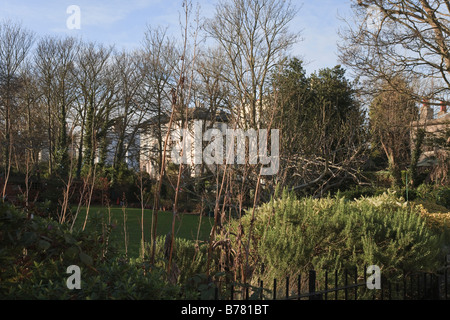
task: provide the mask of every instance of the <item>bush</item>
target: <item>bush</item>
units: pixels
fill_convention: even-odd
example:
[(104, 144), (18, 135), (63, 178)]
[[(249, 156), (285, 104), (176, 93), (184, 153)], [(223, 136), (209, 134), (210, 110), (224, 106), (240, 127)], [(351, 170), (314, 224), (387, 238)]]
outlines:
[(417, 198), (418, 198), (422, 200), (428, 200), (435, 201), (435, 194), (433, 186), (429, 184), (420, 184), (416, 189)]
[(429, 184), (422, 184), (417, 187), (416, 192), (418, 198), (422, 200), (430, 201), (434, 202), (439, 205), (446, 207), (448, 209), (450, 209), (450, 188), (446, 187), (435, 187)]
[(440, 188), (436, 193), (436, 203), (445, 207), (448, 209), (450, 209), (450, 188)]
[[(388, 193), (375, 197), (349, 201), (342, 197), (315, 199), (308, 198), (298, 199), (291, 193), (284, 191), (280, 196), (257, 208), (251, 243), (252, 263), (255, 271), (263, 262), (266, 272), (262, 275), (255, 272), (254, 277), (260, 277), (269, 281), (274, 278), (294, 277), (309, 270), (341, 270), (378, 264), (385, 276), (391, 272), (397, 275), (406, 272), (421, 270), (433, 271), (442, 262), (441, 251), (442, 239), (428, 228), (418, 209), (410, 205), (393, 193)], [(251, 215), (247, 214), (241, 221), (246, 237), (249, 233)], [(233, 224), (231, 234), (237, 234), (238, 222)]]
[[(184, 283), (193, 276), (204, 273), (206, 272), (205, 268), (207, 260), (207, 243), (199, 243), (195, 241), (178, 238), (175, 238), (175, 244), (173, 250), (173, 254), (172, 258), (176, 268), (179, 272), (177, 279), (177, 283)], [(166, 252), (165, 244), (166, 240), (164, 236), (159, 236), (157, 240), (155, 256), (158, 262), (157, 266), (163, 269), (166, 269), (168, 261), (168, 252)]]
[(354, 188), (343, 191), (339, 191), (337, 195), (338, 197), (342, 197), (349, 200), (353, 200), (358, 199), (362, 197), (365, 197), (376, 196), (381, 194), (387, 189), (383, 188), (365, 187), (355, 186)]
[[(61, 225), (50, 219), (38, 217), (29, 220), (25, 213), (10, 206), (0, 204), (0, 242), (2, 246), (0, 250), (0, 299), (173, 299), (179, 296), (179, 287), (169, 284), (163, 271), (155, 267), (150, 270), (145, 264), (126, 260), (119, 256), (114, 247), (107, 241), (110, 229), (105, 232), (105, 225), (99, 225), (88, 233), (78, 230), (70, 231), (67, 225)], [(81, 269), (81, 290), (69, 290), (66, 285), (66, 281), (69, 276), (66, 272), (69, 265), (78, 265)]]
[(69, 276), (66, 272), (66, 266), (62, 263), (55, 261), (51, 263), (34, 263), (27, 279), (11, 285), (3, 284), (0, 297), (9, 299), (46, 300), (105, 300), (110, 299), (133, 300), (148, 299), (152, 300), (167, 299), (176, 299), (179, 295), (180, 289), (164, 280), (164, 270), (154, 269), (150, 272), (145, 272), (141, 264), (113, 259), (108, 262), (102, 262), (94, 269), (81, 267), (81, 290), (69, 290), (66, 285), (66, 281)]

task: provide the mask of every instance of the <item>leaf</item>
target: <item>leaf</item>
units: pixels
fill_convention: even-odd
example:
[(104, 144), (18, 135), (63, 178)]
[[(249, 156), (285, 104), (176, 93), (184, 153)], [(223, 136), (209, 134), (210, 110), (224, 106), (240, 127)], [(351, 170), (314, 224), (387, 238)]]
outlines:
[(75, 244), (76, 242), (76, 240), (72, 237), (73, 236), (67, 233), (65, 233), (64, 236), (65, 242), (68, 244)]
[(49, 242), (53, 241), (52, 240), (52, 239), (43, 235), (41, 235), (41, 238)]
[(83, 252), (80, 252), (79, 256), (82, 262), (85, 264), (89, 266), (93, 265), (93, 259), (88, 255)]
[(36, 222), (35, 224), (34, 220), (30, 225), (31, 229), (35, 231), (39, 230), (38, 229), (38, 226)]
[(33, 243), (37, 240), (37, 236), (35, 232), (25, 232), (23, 235), (21, 240), (23, 241), (25, 246), (31, 245)]
[(77, 253), (79, 253), (79, 251), (80, 251), (78, 247), (74, 246), (70, 247), (65, 251), (65, 253), (66, 255), (70, 257), (76, 257)]
[(38, 248), (40, 248), (40, 249), (45, 251), (46, 250), (50, 248), (51, 244), (47, 241), (43, 240), (39, 240), (38, 244)]

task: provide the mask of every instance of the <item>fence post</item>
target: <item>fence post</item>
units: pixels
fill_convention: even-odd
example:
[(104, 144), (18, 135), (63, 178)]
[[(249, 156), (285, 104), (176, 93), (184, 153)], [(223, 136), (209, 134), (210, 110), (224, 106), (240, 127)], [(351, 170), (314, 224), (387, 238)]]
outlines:
[(448, 269), (450, 265), (450, 255), (446, 255), (444, 278), (445, 278), (445, 300), (449, 299), (448, 298)]
[(417, 274), (417, 294), (416, 299), (419, 299), (420, 297), (420, 274)]
[(260, 283), (260, 290), (261, 288), (260, 295), (260, 300), (263, 300), (263, 295), (264, 289), (263, 284), (263, 280), (261, 280)]
[(444, 283), (445, 296), (445, 300), (449, 299), (448, 298), (448, 294), (447, 296), (448, 290), (448, 266), (446, 262), (444, 277), (445, 285)]
[(286, 279), (286, 299), (289, 299), (289, 276), (287, 276)]
[(391, 300), (392, 300), (392, 289), (391, 280), (387, 279), (388, 285), (388, 299)]
[[(335, 282), (335, 288), (338, 288), (338, 272), (339, 271), (335, 270), (334, 278)], [(338, 290), (335, 290), (335, 300), (338, 300)]]
[(316, 292), (315, 284), (316, 280), (316, 271), (312, 270), (310, 270), (309, 273), (309, 280), (308, 278), (309, 286), (309, 294), (310, 292), (309, 300), (314, 300), (315, 298), (313, 294)]
[(432, 299), (435, 300), (439, 300), (440, 298), (440, 294), (439, 281), (438, 277), (434, 274), (431, 274), (432, 292)]
[(424, 287), (424, 291), (423, 298), (425, 299), (429, 298), (426, 296), (428, 295), (427, 292), (427, 275), (428, 274), (424, 273), (424, 277), (423, 281)]
[(406, 276), (404, 271), (403, 274), (403, 300), (406, 300)]
[(344, 282), (345, 280), (344, 285), (345, 289), (344, 290), (345, 295), (344, 299), (347, 300), (348, 300), (348, 274), (346, 268), (345, 271), (345, 277)]
[(273, 290), (273, 300), (276, 300), (276, 295), (277, 285), (277, 281), (278, 280), (274, 279)]
[(397, 281), (396, 286), (396, 298), (393, 299), (399, 299), (400, 295), (399, 283)]

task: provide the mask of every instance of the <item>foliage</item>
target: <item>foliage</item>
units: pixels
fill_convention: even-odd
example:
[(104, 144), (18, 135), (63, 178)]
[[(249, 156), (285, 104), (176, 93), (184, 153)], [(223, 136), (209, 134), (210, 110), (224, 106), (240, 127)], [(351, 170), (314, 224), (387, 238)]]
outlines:
[(275, 102), (280, 111), (276, 114), (273, 126), (280, 129), (281, 135), (280, 140), (282, 153), (280, 166), (284, 172), (280, 176), (289, 177), (285, 184), (308, 193), (320, 193), (339, 186), (349, 180), (357, 179), (365, 143), (364, 113), (357, 99), (352, 82), (346, 78), (344, 69), (340, 66), (322, 69), (308, 77), (300, 60), (295, 58), (287, 61), (282, 70), (273, 75), (273, 86), (277, 94)]
[[(164, 272), (156, 268), (148, 271), (149, 267), (142, 263), (132, 262), (122, 259), (113, 246), (106, 241), (110, 230), (104, 230), (104, 226), (98, 225), (97, 229), (84, 232), (76, 230), (70, 233), (68, 226), (58, 224), (52, 220), (39, 217), (30, 219), (22, 212), (10, 206), (2, 205), (0, 209), (0, 238), (2, 245), (0, 252), (0, 298), (15, 299), (161, 299), (176, 298), (180, 289), (175, 286), (169, 285), (164, 277)], [(81, 290), (69, 290), (66, 285), (66, 281), (69, 276), (65, 271), (69, 265), (79, 265), (81, 269)]]
[[(430, 230), (422, 217), (418, 208), (409, 204), (392, 192), (373, 197), (362, 197), (353, 201), (349, 201), (342, 197), (329, 197), (318, 200), (309, 198), (298, 199), (291, 193), (283, 191), (280, 197), (276, 197), (258, 208), (254, 222), (252, 245), (250, 249), (254, 269), (261, 264), (265, 265), (265, 273), (253, 275), (267, 279), (282, 278), (288, 275), (294, 276), (312, 269), (321, 270), (336, 270), (351, 269), (357, 266), (362, 267), (374, 264), (379, 266), (385, 275), (391, 272), (401, 273), (422, 270), (434, 270), (442, 261), (440, 256), (442, 241), (441, 237)], [(241, 221), (245, 235), (249, 234), (251, 215), (247, 214)], [(237, 228), (239, 224), (235, 223), (233, 228)]]
[[(392, 84), (387, 82), (382, 84), (379, 89), (379, 93), (374, 97), (369, 108), (370, 126), (372, 143), (377, 148), (381, 148), (384, 152), (388, 160), (388, 166), (392, 179), (392, 186), (399, 186), (402, 184), (401, 171), (406, 165), (410, 164), (410, 156), (409, 151), (411, 147), (410, 128), (410, 123), (416, 119), (418, 110), (413, 99), (406, 93), (412, 90), (405, 79), (400, 77), (393, 80), (396, 86), (402, 89), (402, 94), (392, 89)], [(417, 149), (413, 159), (417, 164), (420, 149)]]
[(338, 197), (342, 197), (348, 200), (352, 200), (357, 199), (363, 196), (365, 197), (376, 196), (377, 196), (383, 193), (386, 189), (382, 188), (366, 187), (361, 187), (357, 185), (356, 186), (347, 190), (343, 191), (338, 191), (337, 196)]
[(444, 208), (450, 209), (450, 187), (444, 187), (436, 186), (429, 184), (423, 183), (416, 188), (415, 191), (418, 199), (434, 202), (436, 205), (446, 207)]
[(426, 200), (430, 200), (434, 198), (433, 193), (433, 186), (429, 184), (420, 184), (416, 189), (417, 196), (421, 199)]
[(444, 206), (449, 209), (450, 209), (450, 188), (441, 188), (437, 191), (436, 196), (436, 203), (440, 205)]
[[(184, 283), (189, 279), (197, 275), (203, 274), (206, 270), (205, 269), (207, 258), (207, 244), (180, 238), (175, 238), (173, 261), (176, 265), (176, 267), (179, 271), (179, 275), (177, 278), (177, 283)], [(166, 237), (161, 236), (157, 238), (156, 253), (156, 258), (158, 262), (156, 265), (162, 268), (167, 268), (167, 254), (165, 245)]]
[(419, 185), (419, 176), (417, 166), (419, 160), (422, 153), (422, 147), (424, 140), (426, 132), (423, 128), (417, 128), (417, 131), (414, 143), (413, 144), (413, 149), (411, 153), (411, 162), (409, 170), (410, 176), (411, 186), (415, 187)]
[(130, 300), (149, 299), (153, 300), (164, 299), (173, 299), (177, 297), (179, 293), (179, 287), (168, 284), (164, 279), (164, 271), (155, 269), (150, 272), (145, 272), (141, 264), (130, 263), (115, 259), (107, 263), (106, 262), (99, 264), (95, 271), (85, 268), (81, 268), (81, 290), (69, 290), (66, 285), (66, 279), (70, 276), (66, 272), (64, 265), (55, 261), (46, 264), (34, 262), (31, 273), (26, 280), (3, 288), (2, 298), (15, 299), (33, 299), (45, 300), (49, 299), (66, 300), (107, 300), (123, 299)]

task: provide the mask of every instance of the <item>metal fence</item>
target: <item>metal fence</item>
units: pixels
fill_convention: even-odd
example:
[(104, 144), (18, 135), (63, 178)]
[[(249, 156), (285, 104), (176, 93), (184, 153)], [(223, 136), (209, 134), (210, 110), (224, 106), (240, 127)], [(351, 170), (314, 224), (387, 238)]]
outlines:
[(394, 278), (381, 277), (381, 289), (369, 289), (367, 285), (368, 277), (367, 268), (361, 269), (345, 270), (341, 272), (323, 272), (319, 273), (313, 269), (304, 275), (300, 275), (294, 279), (287, 277), (283, 279), (274, 279), (272, 283), (266, 284), (259, 279), (257, 285), (230, 284), (224, 288), (215, 288), (214, 299), (219, 300), (449, 300), (448, 287), (449, 283), (448, 274), (450, 264), (446, 261), (445, 265), (435, 273), (421, 272), (399, 275)]

